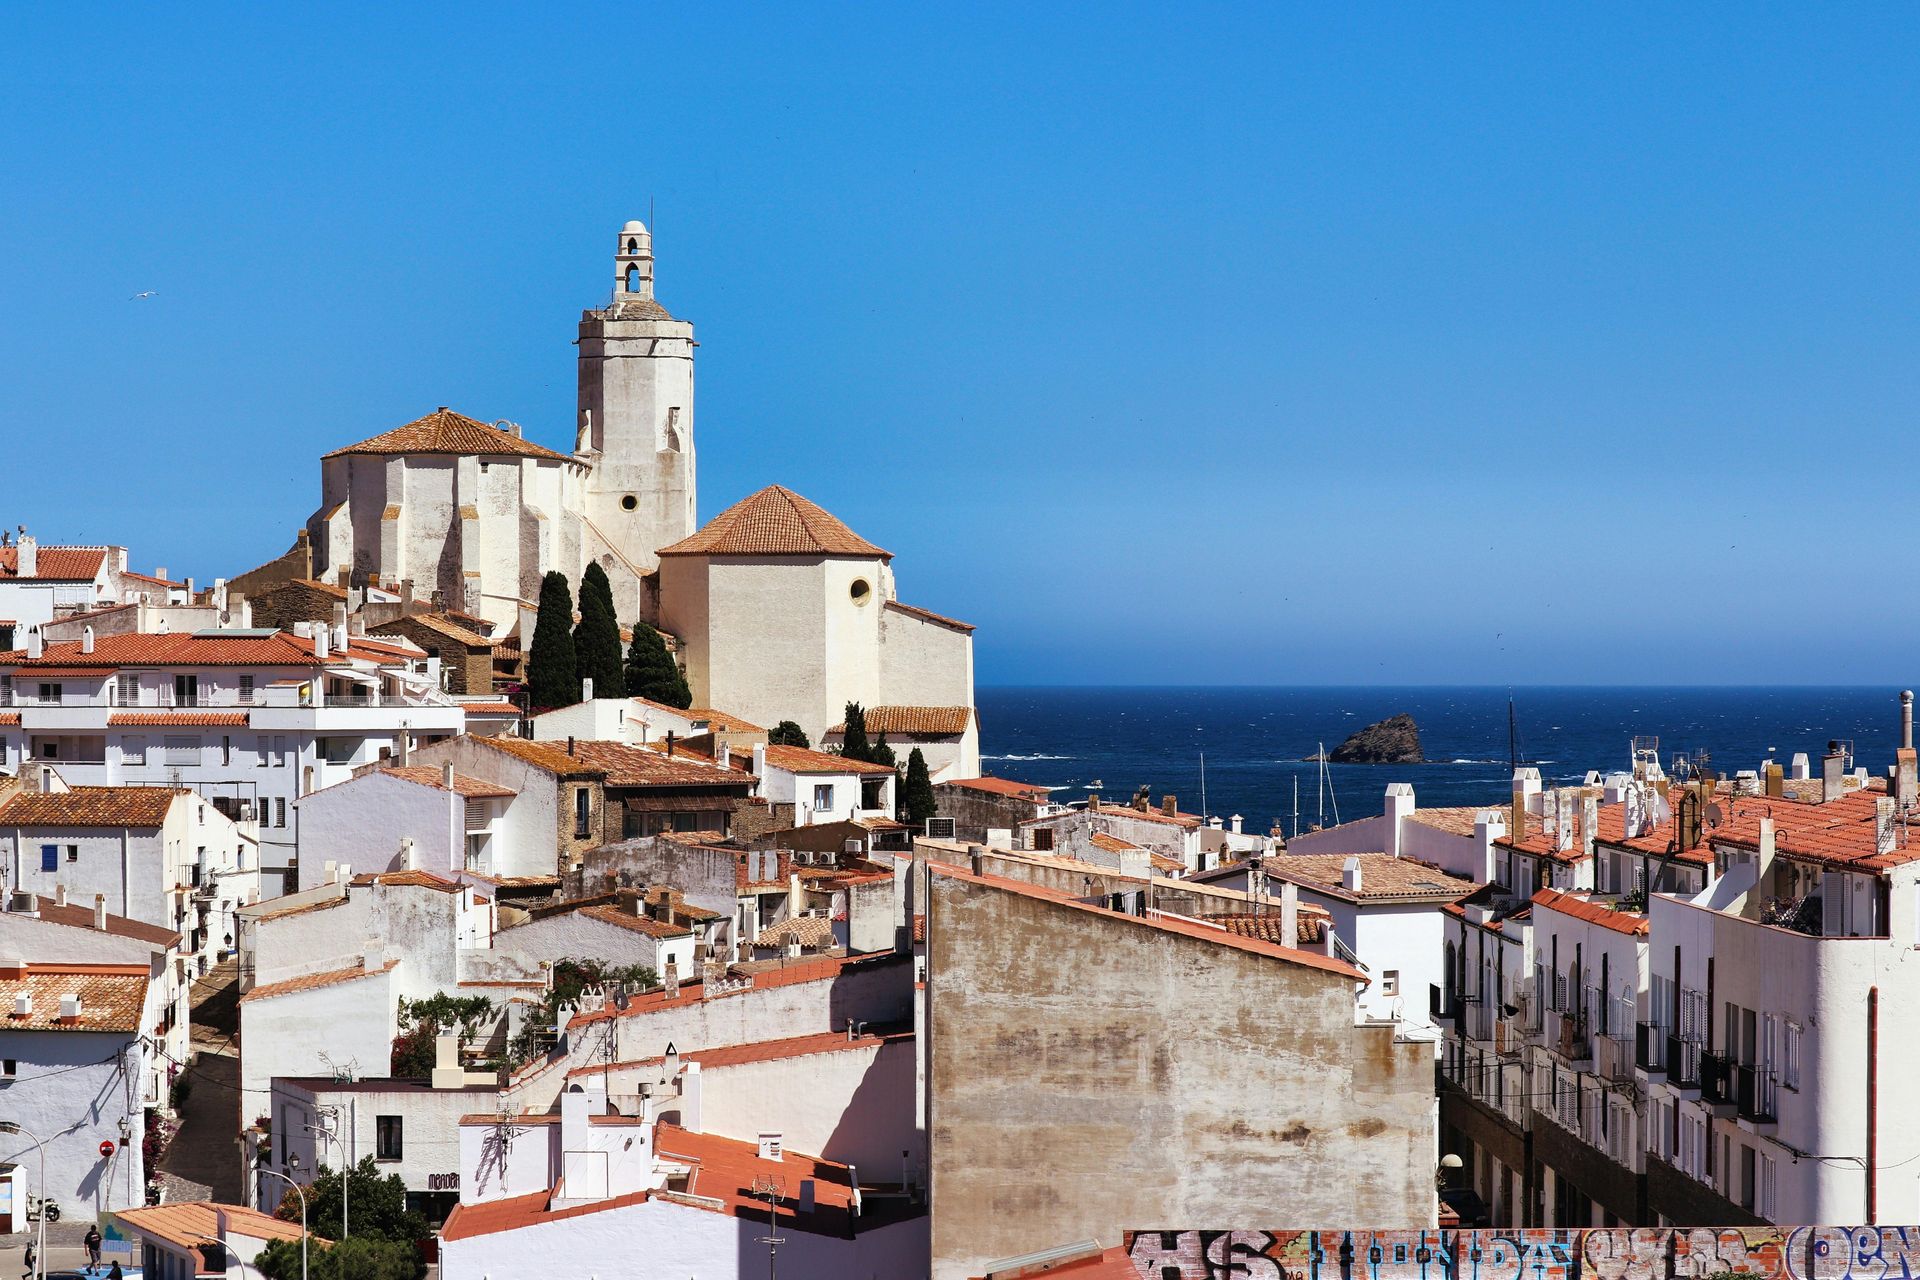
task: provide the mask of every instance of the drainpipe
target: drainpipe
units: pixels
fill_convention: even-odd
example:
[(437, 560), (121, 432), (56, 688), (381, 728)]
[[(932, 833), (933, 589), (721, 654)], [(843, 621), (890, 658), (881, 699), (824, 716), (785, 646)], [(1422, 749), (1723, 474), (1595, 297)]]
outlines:
[(1868, 1225), (1877, 1223), (1876, 1185), (1877, 1161), (1878, 1016), (1879, 995), (1877, 985), (1869, 988), (1867, 1006), (1867, 1104), (1865, 1220)]

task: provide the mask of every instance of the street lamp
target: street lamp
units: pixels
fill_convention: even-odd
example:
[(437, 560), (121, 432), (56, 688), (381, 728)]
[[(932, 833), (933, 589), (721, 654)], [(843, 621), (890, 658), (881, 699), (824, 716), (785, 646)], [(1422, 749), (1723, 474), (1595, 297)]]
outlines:
[(288, 1183), (299, 1196), (301, 1208), (301, 1219), (302, 1235), (301, 1240), (302, 1280), (307, 1280), (308, 1270), (308, 1242), (307, 1203), (303, 1188), (289, 1176), (261, 1166), (255, 1172), (277, 1178)]
[[(226, 1262), (229, 1258), (241, 1267), (243, 1279), (247, 1268), (251, 1266), (257, 1276), (262, 1274), (258, 1266), (239, 1259), (225, 1240), (218, 1237), (188, 1230), (185, 1234), (195, 1239), (212, 1244), (221, 1250), (221, 1262)], [(222, 1274), (228, 1269), (223, 1266)]]
[(38, 1152), (40, 1209), (37, 1220), (38, 1236), (35, 1271), (37, 1277), (45, 1278), (45, 1227), (49, 1203), (45, 1178), (45, 1155), (44, 1142), (17, 1121), (0, 1121), (0, 1132), (16, 1133), (32, 1140)]
[[(349, 1204), (349, 1175), (351, 1170), (347, 1163), (344, 1135), (339, 1134), (323, 1125), (305, 1125), (308, 1131), (323, 1139), (339, 1143), (342, 1163), (341, 1176), (342, 1216), (341, 1238), (345, 1239), (350, 1233)], [(332, 1109), (332, 1116), (338, 1122), (338, 1109)]]

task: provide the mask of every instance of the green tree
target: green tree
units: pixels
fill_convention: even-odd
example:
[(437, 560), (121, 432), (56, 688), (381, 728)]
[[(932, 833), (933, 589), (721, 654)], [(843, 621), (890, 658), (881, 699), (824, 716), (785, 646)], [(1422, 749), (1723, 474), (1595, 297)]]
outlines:
[(617, 620), (610, 582), (603, 568), (596, 562), (590, 562), (582, 576), (579, 593), (580, 620), (573, 633), (577, 678), (593, 680), (595, 698), (625, 697), (625, 680)]
[[(426, 1272), (417, 1247), (411, 1242), (369, 1239), (356, 1235), (328, 1246), (310, 1242), (307, 1273), (311, 1280), (415, 1280)], [(299, 1240), (278, 1240), (270, 1242), (257, 1256), (250, 1268), (271, 1280), (300, 1280), (302, 1273), (301, 1246)], [(290, 1203), (298, 1200), (291, 1193), (286, 1198)]]
[[(366, 1156), (346, 1176), (322, 1163), (307, 1190), (307, 1223), (312, 1234), (335, 1240), (343, 1240), (342, 1185), (346, 1184), (348, 1199), (347, 1219), (354, 1239), (401, 1242), (409, 1246), (432, 1233), (423, 1215), (406, 1209), (406, 1185), (398, 1175), (381, 1176), (373, 1156)], [(290, 1193), (281, 1200), (275, 1215), (285, 1221), (300, 1221), (300, 1198)], [(409, 1275), (424, 1275), (424, 1266)]]
[(916, 747), (910, 752), (899, 802), (900, 820), (917, 830), (922, 830), (926, 819), (937, 815), (937, 804), (926, 762), (920, 749)]
[(842, 743), (839, 754), (849, 759), (863, 762), (871, 760), (871, 747), (867, 736), (863, 706), (856, 702), (845, 703)]
[(629, 696), (644, 698), (683, 710), (691, 706), (692, 696), (683, 673), (675, 662), (659, 632), (645, 622), (635, 622), (626, 660), (626, 691)]
[(897, 768), (897, 756), (886, 740), (884, 729), (873, 742), (867, 757), (871, 763), (884, 765), (890, 768)]
[(578, 704), (580, 694), (575, 647), (572, 635), (572, 597), (565, 575), (548, 571), (542, 582), (534, 633), (528, 656), (528, 675), (531, 702), (535, 708), (557, 708)]
[(769, 745), (780, 745), (807, 748), (811, 747), (810, 739), (796, 722), (789, 720), (781, 720), (769, 733)]
[(440, 992), (431, 997), (415, 1000), (401, 997), (398, 1007), (399, 1033), (392, 1042), (390, 1072), (394, 1077), (413, 1078), (429, 1077), (436, 1064), (436, 1041), (439, 1036), (451, 1032), (457, 1034), (463, 1045), (474, 1037), (494, 1013), (492, 1001), (484, 996), (459, 997)]

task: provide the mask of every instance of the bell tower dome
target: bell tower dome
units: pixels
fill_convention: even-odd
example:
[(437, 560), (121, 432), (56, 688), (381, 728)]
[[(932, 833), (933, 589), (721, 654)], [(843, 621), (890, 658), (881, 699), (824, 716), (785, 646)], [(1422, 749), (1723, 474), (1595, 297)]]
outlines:
[(697, 526), (693, 418), (693, 326), (672, 316), (656, 299), (651, 231), (638, 219), (622, 225), (616, 241), (614, 285), (607, 305), (583, 312), (578, 333), (577, 456), (591, 467), (585, 488), (581, 549), (584, 558), (601, 561), (613, 582), (621, 622), (630, 623), (650, 606), (639, 579), (658, 568), (657, 550), (689, 536)]

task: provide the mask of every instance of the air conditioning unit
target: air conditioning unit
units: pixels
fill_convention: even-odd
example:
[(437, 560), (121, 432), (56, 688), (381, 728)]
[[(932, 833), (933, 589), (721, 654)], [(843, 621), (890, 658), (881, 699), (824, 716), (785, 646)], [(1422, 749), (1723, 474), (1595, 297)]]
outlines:
[(956, 823), (953, 817), (935, 817), (924, 820), (924, 834), (927, 839), (955, 840)]

